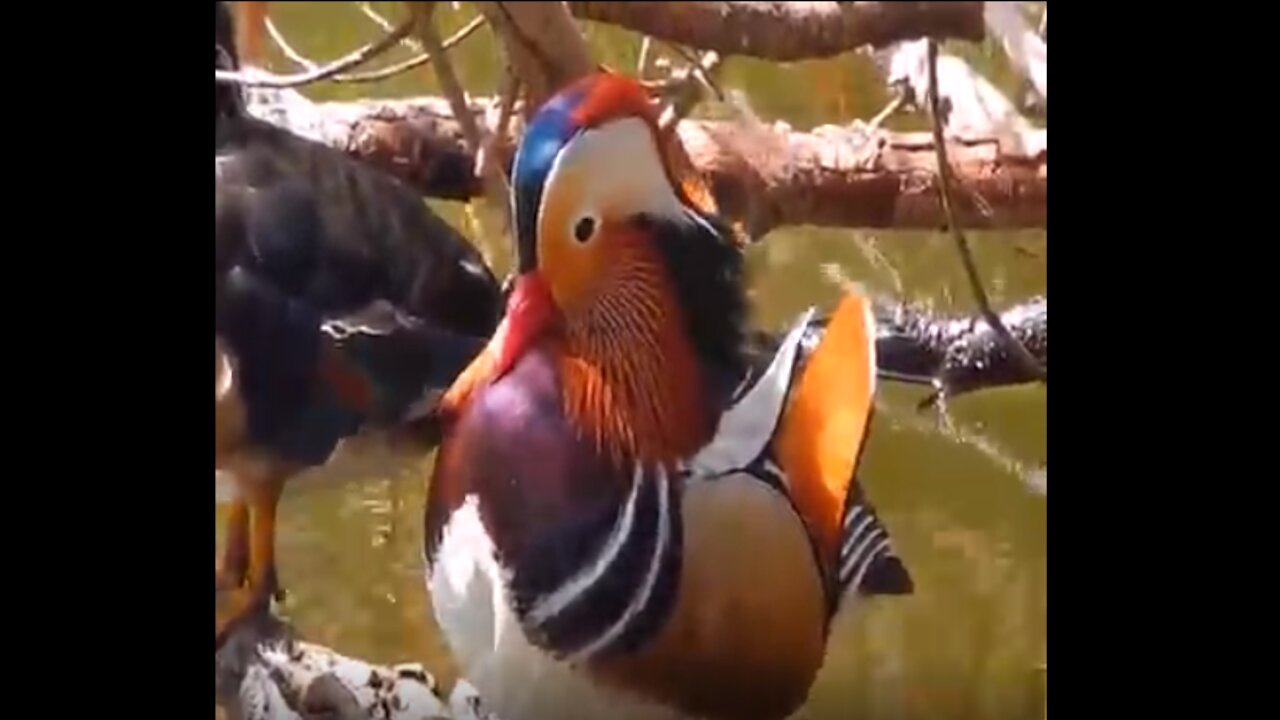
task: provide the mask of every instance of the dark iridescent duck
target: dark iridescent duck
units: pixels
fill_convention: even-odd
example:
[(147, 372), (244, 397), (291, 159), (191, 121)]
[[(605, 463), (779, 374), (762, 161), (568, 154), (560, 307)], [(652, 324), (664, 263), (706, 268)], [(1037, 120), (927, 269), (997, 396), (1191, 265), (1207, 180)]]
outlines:
[[(430, 408), (432, 396), (447, 387), (493, 332), (502, 306), (498, 286), (475, 249), (424, 205), (421, 196), (396, 181), (335, 151), (248, 116), (238, 85), (216, 84), (215, 260), (216, 448), (218, 469), (235, 478), (238, 495), (231, 508), (225, 556), (217, 575), (218, 587), (231, 591), (227, 609), (217, 617), (217, 643), (220, 647), (235, 621), (264, 606), (276, 587), (273, 557), (275, 509), (284, 482), (299, 471), (324, 463), (341, 440), (369, 426), (396, 427)], [(231, 17), (224, 3), (217, 3), (216, 60), (218, 68), (237, 69)]]
[(850, 291), (822, 323), (810, 311), (767, 353), (747, 341), (741, 250), (681, 169), (673, 139), (660, 134), (642, 86), (619, 75), (600, 72), (559, 93), (532, 118), (515, 160), (513, 186), (520, 272), (497, 334), (441, 402), (446, 424), (425, 510), (427, 581), (437, 619), (467, 678), (502, 719), (783, 718), (802, 705), (824, 660), (831, 624), (857, 598), (912, 593), (912, 580), (855, 477), (872, 418), (876, 376), (874, 320), (868, 298)]

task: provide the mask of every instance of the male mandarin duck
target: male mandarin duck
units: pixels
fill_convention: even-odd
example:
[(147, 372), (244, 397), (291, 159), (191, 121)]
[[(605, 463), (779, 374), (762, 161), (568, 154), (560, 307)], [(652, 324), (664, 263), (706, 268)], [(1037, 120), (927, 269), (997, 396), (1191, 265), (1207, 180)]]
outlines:
[(868, 298), (850, 291), (824, 322), (806, 313), (765, 359), (748, 341), (741, 249), (675, 158), (686, 158), (658, 131), (646, 91), (631, 79), (602, 70), (559, 92), (531, 119), (513, 165), (513, 208), (517, 239), (517, 276), (499, 330), (439, 403), (445, 425), (425, 508), (426, 581), (437, 621), (465, 676), (495, 715), (505, 720), (564, 718), (782, 718), (802, 706), (821, 666), (830, 626), (847, 598), (913, 593), (911, 578), (855, 477), (872, 414), (876, 376), (874, 323)]
[[(224, 557), (216, 575), (218, 589), (231, 591), (226, 610), (217, 617), (216, 638), (219, 648), (237, 621), (266, 606), (275, 589), (274, 526), (276, 507), (284, 482), (302, 470), (325, 463), (341, 440), (369, 426), (395, 428), (430, 410), (433, 396), (446, 389), (482, 347), (499, 320), (501, 301), (498, 285), (475, 249), (428, 209), (417, 192), (335, 151), (248, 116), (238, 85), (216, 85), (215, 260), (215, 450), (218, 469), (233, 477), (238, 496), (231, 504)], [(237, 69), (230, 14), (223, 3), (217, 3), (216, 61), (220, 68)]]

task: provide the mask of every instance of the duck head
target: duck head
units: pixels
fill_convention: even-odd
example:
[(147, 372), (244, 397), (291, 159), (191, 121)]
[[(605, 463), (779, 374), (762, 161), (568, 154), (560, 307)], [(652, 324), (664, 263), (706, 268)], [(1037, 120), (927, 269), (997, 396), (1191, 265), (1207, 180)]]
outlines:
[(603, 70), (582, 79), (550, 99), (531, 120), (514, 161), (512, 209), (517, 238), (517, 272), (504, 325), (494, 343), (496, 378), (508, 372), (527, 350), (549, 335), (593, 335), (592, 331), (644, 323), (655, 308), (647, 300), (669, 292), (701, 359), (736, 370), (745, 303), (742, 296), (740, 250), (728, 229), (708, 211), (708, 195), (695, 176), (676, 163), (676, 139), (659, 130), (649, 92), (635, 80)]

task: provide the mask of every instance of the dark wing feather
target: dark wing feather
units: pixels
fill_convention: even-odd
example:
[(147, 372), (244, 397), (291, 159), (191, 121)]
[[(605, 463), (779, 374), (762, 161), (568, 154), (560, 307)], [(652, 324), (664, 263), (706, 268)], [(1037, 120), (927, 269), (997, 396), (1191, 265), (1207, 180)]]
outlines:
[[(339, 152), (248, 116), (219, 117), (215, 158), (215, 256), (219, 333), (237, 356), (248, 385), (243, 391), (250, 412), (250, 440), (306, 464), (322, 463), (337, 442), (369, 423), (391, 424), (419, 412), (423, 402), (448, 386), (495, 328), (502, 308), (498, 285), (477, 251), (404, 184)], [(370, 322), (370, 311), (390, 307), (391, 325)]]

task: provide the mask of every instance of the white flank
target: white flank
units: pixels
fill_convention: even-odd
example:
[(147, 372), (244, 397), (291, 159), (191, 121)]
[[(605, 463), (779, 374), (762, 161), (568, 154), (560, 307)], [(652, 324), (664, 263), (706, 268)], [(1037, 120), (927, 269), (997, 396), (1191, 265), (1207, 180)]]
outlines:
[(529, 644), (510, 605), (502, 570), (497, 564), (492, 543), (481, 522), (477, 498), (471, 495), (448, 521), (427, 585), (438, 623), (466, 679), (483, 699), (483, 710), (505, 720), (544, 720), (551, 718), (570, 720), (682, 720), (680, 715), (634, 696), (609, 690), (569, 663), (557, 660)]

